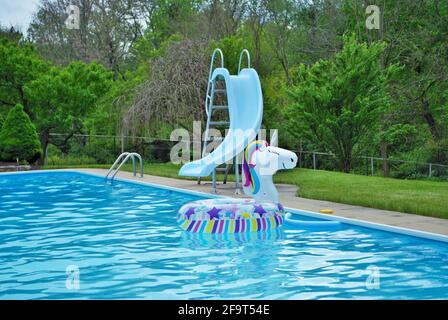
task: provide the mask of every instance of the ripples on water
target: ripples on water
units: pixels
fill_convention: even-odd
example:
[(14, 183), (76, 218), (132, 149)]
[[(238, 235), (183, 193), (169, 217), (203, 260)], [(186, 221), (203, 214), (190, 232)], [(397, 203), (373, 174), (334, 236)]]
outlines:
[[(448, 297), (448, 250), (445, 244), (384, 232), (346, 225), (338, 230), (278, 230), (268, 233), (210, 236), (189, 234), (180, 231), (175, 220), (177, 209), (185, 203), (200, 198), (190, 195), (129, 183), (116, 181), (113, 186), (106, 184), (103, 179), (77, 173), (50, 172), (15, 175), (0, 175), (0, 298), (9, 299), (50, 298), (55, 299), (86, 298), (179, 299), (206, 299), (210, 298), (243, 299), (267, 299), (392, 298), (396, 299), (409, 298), (420, 299)], [(67, 265), (77, 265), (80, 271), (80, 290), (66, 289), (66, 269)], [(380, 269), (380, 288), (365, 286), (372, 266)]]

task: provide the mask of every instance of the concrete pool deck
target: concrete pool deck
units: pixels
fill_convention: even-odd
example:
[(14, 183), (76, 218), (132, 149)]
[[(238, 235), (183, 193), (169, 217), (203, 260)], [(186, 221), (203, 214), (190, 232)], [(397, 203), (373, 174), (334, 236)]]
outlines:
[[(406, 228), (448, 236), (448, 219), (442, 219), (398, 212), (364, 207), (324, 201), (301, 198), (296, 196), (297, 186), (282, 184), (276, 184), (280, 195), (282, 204), (287, 207), (303, 210), (318, 212), (322, 209), (330, 209), (334, 210), (333, 216), (355, 219), (398, 227)], [(143, 178), (135, 177), (129, 172), (122, 172), (120, 171), (116, 177), (132, 180), (157, 184), (206, 193), (212, 193), (211, 182), (207, 181), (198, 185), (196, 181), (192, 180), (175, 179), (157, 176), (145, 175)], [(230, 182), (226, 185), (218, 184), (218, 195), (230, 196), (240, 198), (247, 197), (244, 195), (234, 195), (234, 182)], [(108, 171), (105, 169), (70, 169), (75, 171), (90, 173), (104, 176)]]

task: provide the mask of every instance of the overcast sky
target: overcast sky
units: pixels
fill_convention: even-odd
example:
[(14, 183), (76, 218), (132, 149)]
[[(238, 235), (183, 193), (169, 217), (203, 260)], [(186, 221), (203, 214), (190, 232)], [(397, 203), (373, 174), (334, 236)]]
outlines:
[(37, 9), (38, 4), (40, 0), (0, 0), (0, 24), (4, 26), (20, 26), (21, 31), (26, 31), (30, 22), (31, 22), (32, 15)]

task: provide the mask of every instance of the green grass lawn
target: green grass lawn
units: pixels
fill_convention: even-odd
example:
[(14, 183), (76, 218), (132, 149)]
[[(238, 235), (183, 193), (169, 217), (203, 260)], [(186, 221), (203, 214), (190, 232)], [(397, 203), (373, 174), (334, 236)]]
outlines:
[[(448, 182), (413, 180), (404, 180), (376, 177), (317, 170), (303, 169), (294, 169), (294, 170), (279, 172), (275, 177), (275, 182), (280, 183), (294, 184), (299, 187), (298, 196), (306, 198), (324, 200), (375, 208), (443, 218), (448, 218)], [(171, 164), (144, 164), (144, 174), (185, 179), (189, 179), (177, 176), (180, 166)], [(98, 168), (109, 168), (109, 165), (90, 165), (81, 167)], [(65, 168), (69, 166), (48, 166), (47, 169)], [(131, 171), (131, 165), (125, 165), (124, 170)], [(233, 176), (229, 176), (229, 181), (233, 181)], [(80, 167), (79, 165), (72, 167)]]
[(397, 211), (443, 218), (448, 218), (448, 182), (416, 180), (403, 180), (379, 177), (375, 177), (326, 171), (303, 169), (296, 169), (291, 172), (281, 172), (275, 177), (276, 182), (295, 184), (300, 188), (298, 192), (301, 197), (313, 199), (325, 200), (368, 207)]

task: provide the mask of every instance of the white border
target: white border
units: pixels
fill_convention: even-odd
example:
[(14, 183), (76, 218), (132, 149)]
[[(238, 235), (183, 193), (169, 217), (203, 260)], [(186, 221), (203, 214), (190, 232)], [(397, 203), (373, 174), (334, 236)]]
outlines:
[[(424, 231), (372, 222), (351, 218), (347, 218), (335, 215), (324, 214), (311, 211), (287, 207), (284, 208), (291, 213), (296, 214), (303, 215), (323, 220), (328, 220), (339, 221), (343, 223), (394, 233), (441, 242), (448, 243), (448, 236)], [(174, 191), (185, 194), (200, 196), (204, 196), (210, 198), (229, 198), (231, 197), (220, 195), (216, 195), (203, 192), (162, 185), (143, 181), (138, 181), (121, 177), (114, 180), (116, 180), (141, 185), (150, 186), (156, 188)], [(28, 174), (32, 174), (50, 172), (71, 172), (103, 178), (105, 178), (98, 174), (90, 172), (79, 171), (75, 169), (52, 169), (50, 170), (42, 170), (11, 172), (4, 172), (0, 173), (0, 176), (5, 175)]]

